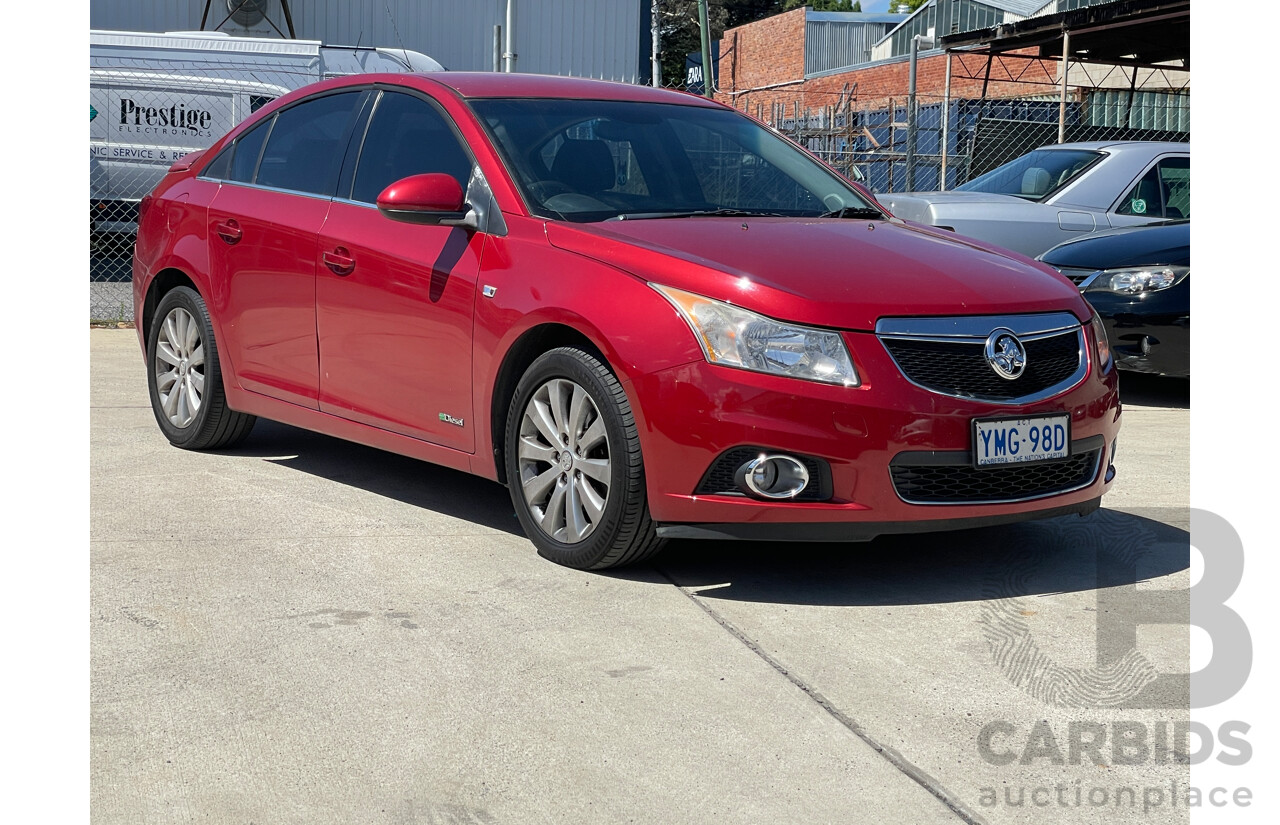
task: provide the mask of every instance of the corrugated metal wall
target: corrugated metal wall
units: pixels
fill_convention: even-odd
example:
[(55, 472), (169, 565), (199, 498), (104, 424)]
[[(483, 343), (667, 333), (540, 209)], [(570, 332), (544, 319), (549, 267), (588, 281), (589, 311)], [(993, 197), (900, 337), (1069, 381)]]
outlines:
[(871, 47), (886, 35), (896, 23), (853, 23), (807, 19), (805, 43), (805, 76), (871, 61)]
[(972, 0), (934, 0), (892, 34), (890, 55), (909, 54), (911, 39), (916, 35), (933, 35), (939, 37), (958, 32), (969, 31), (1004, 23), (1006, 12)]
[(1190, 132), (1190, 92), (1135, 92), (1131, 104), (1129, 92), (1124, 90), (1088, 91), (1084, 109), (1086, 123), (1093, 126), (1104, 126), (1184, 132)]
[[(492, 70), (493, 25), (505, 23), (506, 0), (292, 0), (290, 7), (298, 37), (332, 44), (401, 47), (427, 54), (453, 70)], [(582, 76), (630, 82), (646, 82), (649, 70), (649, 0), (517, 0), (516, 31), (517, 71)], [(90, 27), (131, 31), (199, 30), (205, 0), (90, 0)], [(227, 15), (226, 0), (212, 0), (209, 27)], [(272, 4), (272, 19), (284, 29), (278, 2)], [(223, 30), (234, 35), (237, 31), (230, 22)]]

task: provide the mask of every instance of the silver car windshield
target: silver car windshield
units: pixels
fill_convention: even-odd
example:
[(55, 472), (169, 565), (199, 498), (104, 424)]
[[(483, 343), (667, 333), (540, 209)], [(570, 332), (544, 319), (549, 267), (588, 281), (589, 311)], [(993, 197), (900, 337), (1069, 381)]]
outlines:
[(1102, 157), (1102, 153), (1087, 150), (1071, 149), (1038, 149), (1004, 164), (956, 188), (956, 190), (1011, 195), (1038, 202), (1077, 177)]
[(532, 211), (540, 216), (578, 222), (719, 216), (883, 217), (879, 209), (830, 169), (745, 116), (729, 110), (700, 106), (643, 102), (551, 99), (480, 99), (470, 103), (492, 135)]

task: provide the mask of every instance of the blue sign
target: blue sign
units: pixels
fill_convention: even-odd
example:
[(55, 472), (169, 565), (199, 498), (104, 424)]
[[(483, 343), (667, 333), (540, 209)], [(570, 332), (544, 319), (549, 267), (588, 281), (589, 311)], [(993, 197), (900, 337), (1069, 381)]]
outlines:
[[(685, 91), (697, 94), (704, 94), (704, 73), (702, 63), (702, 55), (700, 51), (686, 54), (686, 64)], [(712, 71), (712, 89), (719, 89), (719, 83), (718, 63), (720, 58), (720, 41), (711, 43)]]

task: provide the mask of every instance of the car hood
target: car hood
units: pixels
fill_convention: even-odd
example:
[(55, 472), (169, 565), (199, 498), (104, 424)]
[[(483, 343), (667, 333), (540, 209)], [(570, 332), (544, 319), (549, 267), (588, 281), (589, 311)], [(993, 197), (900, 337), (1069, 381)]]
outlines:
[(1052, 266), (1079, 269), (1111, 269), (1119, 267), (1153, 264), (1188, 265), (1190, 257), (1190, 225), (1188, 220), (1176, 223), (1130, 227), (1105, 231), (1068, 241), (1045, 252), (1040, 258)]
[(913, 192), (878, 194), (875, 198), (896, 216), (908, 220), (927, 222), (930, 216), (929, 211), (931, 207), (947, 205), (1006, 204), (1015, 203), (1024, 205), (1030, 202), (1026, 199), (1014, 196), (981, 192), (939, 192)]
[(595, 224), (547, 223), (547, 236), (552, 245), (610, 264), (646, 280), (733, 303), (781, 320), (847, 330), (872, 330), (881, 317), (967, 315), (1072, 311), (1083, 321), (1089, 318), (1089, 309), (1071, 283), (1047, 267), (1023, 257), (943, 231), (893, 221), (769, 218), (689, 218), (606, 222)]

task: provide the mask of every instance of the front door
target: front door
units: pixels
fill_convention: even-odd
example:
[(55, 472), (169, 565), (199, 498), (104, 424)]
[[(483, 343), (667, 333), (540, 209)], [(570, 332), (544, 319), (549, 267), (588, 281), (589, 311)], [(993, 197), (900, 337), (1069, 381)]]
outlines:
[(473, 162), (458, 139), (447, 116), (426, 99), (412, 94), (387, 91), (376, 101), (355, 169), (350, 197), (336, 199), (321, 229), (316, 297), (320, 366), (320, 410), (468, 453), (474, 450), (474, 413), (471, 400), (472, 324), (483, 235), (460, 228), (410, 224), (386, 218), (373, 203), (388, 184), (413, 174), (443, 171), (467, 187)]

